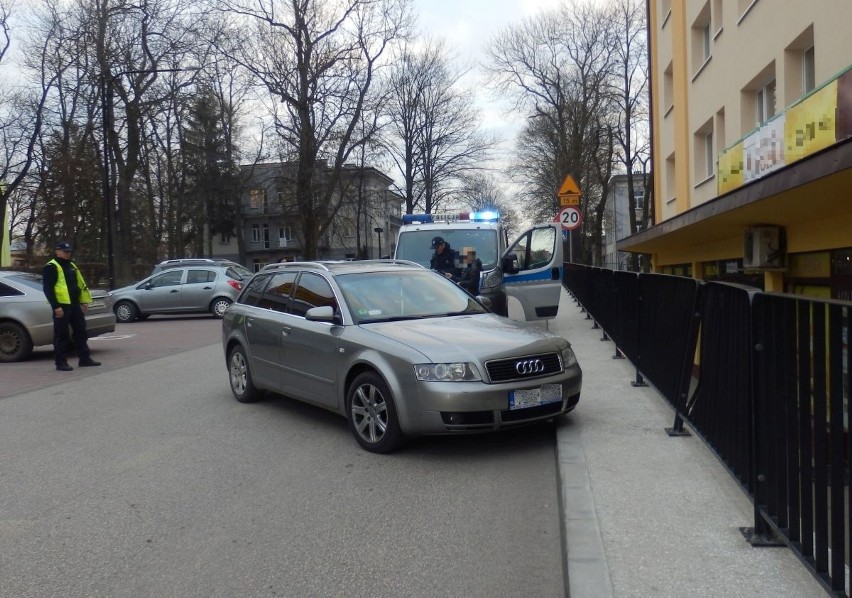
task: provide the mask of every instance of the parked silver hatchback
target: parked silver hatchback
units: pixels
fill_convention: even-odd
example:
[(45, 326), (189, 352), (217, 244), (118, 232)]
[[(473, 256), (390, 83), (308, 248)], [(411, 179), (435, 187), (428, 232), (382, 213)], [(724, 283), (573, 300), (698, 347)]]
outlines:
[(208, 312), (220, 319), (243, 287), (243, 283), (251, 277), (252, 273), (240, 265), (228, 266), (210, 265), (168, 269), (148, 277), (133, 285), (111, 291), (110, 295), (114, 303), (114, 311), (118, 322), (126, 323), (155, 314), (201, 313)]
[(283, 394), (345, 415), (356, 440), (368, 451), (382, 453), (398, 448), (407, 436), (496, 430), (558, 417), (574, 409), (580, 397), (582, 373), (568, 341), (555, 333), (491, 313), (478, 300), (441, 275), (411, 262), (380, 260), (374, 261), (296, 263), (269, 265), (254, 276), (223, 318), (223, 345), (232, 393), (239, 402), (259, 400), (265, 390)]

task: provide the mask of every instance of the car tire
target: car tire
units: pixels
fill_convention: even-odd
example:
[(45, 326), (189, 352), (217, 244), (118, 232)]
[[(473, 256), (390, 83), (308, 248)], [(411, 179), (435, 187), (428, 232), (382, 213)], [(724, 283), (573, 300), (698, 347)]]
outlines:
[(224, 317), (225, 312), (232, 303), (230, 299), (223, 297), (218, 297), (211, 302), (210, 306), (210, 310), (212, 314), (216, 317), (220, 319)]
[(0, 362), (13, 362), (25, 360), (32, 354), (33, 344), (31, 339), (25, 328), (14, 322), (0, 322)]
[(388, 453), (398, 448), (404, 443), (405, 437), (401, 430), (393, 397), (385, 381), (376, 372), (364, 372), (356, 377), (348, 390), (346, 400), (346, 414), (350, 429), (361, 447), (370, 452), (377, 453)]
[(242, 346), (236, 345), (231, 350), (228, 357), (228, 373), (230, 388), (236, 400), (242, 403), (248, 403), (255, 402), (262, 398), (262, 392), (257, 389), (253, 383), (245, 351)]
[(137, 319), (139, 312), (135, 304), (130, 301), (125, 300), (117, 303), (114, 308), (117, 322), (122, 323), (130, 323)]

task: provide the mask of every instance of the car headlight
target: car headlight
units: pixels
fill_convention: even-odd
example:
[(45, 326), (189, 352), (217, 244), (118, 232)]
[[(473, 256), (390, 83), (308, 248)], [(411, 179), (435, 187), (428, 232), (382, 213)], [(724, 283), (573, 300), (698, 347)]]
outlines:
[(565, 348), (561, 350), (561, 355), (564, 369), (567, 369), (576, 365), (577, 365), (577, 360), (575, 355), (570, 345), (565, 347)]
[(416, 364), (414, 366), (416, 378), (420, 381), (448, 381), (452, 382), (461, 381), (479, 381), (481, 378), (475, 366), (470, 363), (458, 362), (460, 363)]

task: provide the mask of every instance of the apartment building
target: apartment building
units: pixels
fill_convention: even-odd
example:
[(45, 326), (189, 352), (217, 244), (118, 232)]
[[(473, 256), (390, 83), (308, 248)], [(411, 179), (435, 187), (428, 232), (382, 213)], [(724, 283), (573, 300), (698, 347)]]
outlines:
[[(303, 259), (303, 236), (295, 200), (294, 185), (296, 164), (279, 162), (249, 165), (241, 168), (245, 181), (240, 202), (240, 217), (243, 251), (238, 250), (238, 240), (225, 234), (218, 240), (215, 255), (237, 259), (251, 269), (258, 270), (265, 265), (281, 260), (292, 261)], [(319, 259), (371, 259), (393, 254), (394, 246), (401, 221), (401, 197), (390, 189), (393, 180), (375, 168), (346, 165), (344, 169), (336, 200), (341, 206), (319, 243)]]
[(794, 1), (780, 0), (648, 0), (648, 24), (652, 81), (652, 136), (654, 167), (654, 226), (618, 242), (618, 251), (650, 253), (655, 271), (703, 278), (746, 281), (770, 291), (785, 291), (821, 297), (852, 299), (852, 118), (852, 42), (847, 30), (852, 18), (852, 4), (847, 0)]

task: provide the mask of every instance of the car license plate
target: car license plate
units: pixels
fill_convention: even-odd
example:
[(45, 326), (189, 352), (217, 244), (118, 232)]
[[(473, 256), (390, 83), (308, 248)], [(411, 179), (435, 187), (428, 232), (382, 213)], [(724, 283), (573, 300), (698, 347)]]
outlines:
[(562, 384), (545, 384), (538, 388), (529, 389), (515, 390), (509, 392), (509, 409), (511, 410), (527, 408), (562, 401)]

